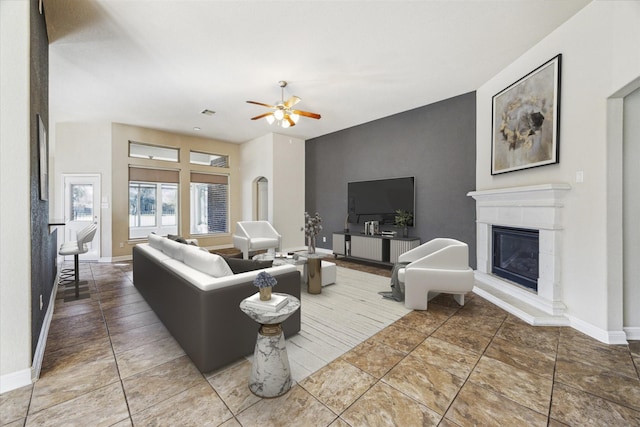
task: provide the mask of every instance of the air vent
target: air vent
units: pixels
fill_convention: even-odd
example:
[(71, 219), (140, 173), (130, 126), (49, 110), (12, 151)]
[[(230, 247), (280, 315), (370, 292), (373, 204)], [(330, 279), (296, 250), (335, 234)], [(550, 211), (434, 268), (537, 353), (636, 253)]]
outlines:
[(204, 109), (201, 113), (205, 115), (207, 115), (211, 116), (215, 114), (215, 111), (210, 110), (208, 109)]

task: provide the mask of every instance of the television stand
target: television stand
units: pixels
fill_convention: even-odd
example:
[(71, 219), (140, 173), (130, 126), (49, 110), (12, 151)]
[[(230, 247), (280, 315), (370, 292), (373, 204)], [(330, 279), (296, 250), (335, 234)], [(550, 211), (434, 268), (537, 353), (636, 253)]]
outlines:
[(333, 252), (335, 256), (341, 255), (346, 257), (386, 264), (395, 264), (401, 254), (420, 245), (421, 241), (419, 237), (404, 237), (376, 235), (368, 235), (360, 233), (333, 232)]

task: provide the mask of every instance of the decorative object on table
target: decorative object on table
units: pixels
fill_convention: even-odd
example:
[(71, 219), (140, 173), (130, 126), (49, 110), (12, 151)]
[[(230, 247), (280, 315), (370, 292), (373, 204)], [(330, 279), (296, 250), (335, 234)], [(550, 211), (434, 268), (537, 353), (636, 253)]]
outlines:
[(349, 215), (348, 213), (345, 219), (344, 228), (344, 232), (347, 233), (349, 232)]
[(321, 224), (322, 220), (318, 212), (315, 213), (315, 216), (311, 217), (306, 211), (305, 214), (305, 224), (304, 229), (306, 240), (307, 238), (308, 253), (313, 254), (315, 253), (316, 242), (316, 238), (322, 229), (322, 225)]
[(561, 53), (505, 89), (493, 96), (492, 150), (492, 175), (556, 163), (559, 161), (559, 133)]
[(268, 301), (271, 299), (271, 295), (272, 287), (277, 284), (277, 280), (272, 276), (268, 273), (263, 271), (259, 273), (256, 277), (253, 282), (254, 286), (258, 287), (260, 295), (260, 300), (264, 301)]
[(399, 209), (395, 211), (394, 222), (395, 226), (402, 228), (402, 234), (404, 238), (408, 237), (408, 226), (412, 223), (413, 219), (413, 214), (408, 211)]
[(365, 222), (365, 230), (364, 234), (369, 235), (375, 235), (379, 234), (379, 221), (369, 221)]
[(275, 293), (271, 293), (271, 296), (269, 300), (262, 300), (260, 293), (257, 293), (245, 299), (247, 306), (258, 309), (270, 312), (275, 312), (279, 310), (287, 304), (287, 298), (281, 294)]

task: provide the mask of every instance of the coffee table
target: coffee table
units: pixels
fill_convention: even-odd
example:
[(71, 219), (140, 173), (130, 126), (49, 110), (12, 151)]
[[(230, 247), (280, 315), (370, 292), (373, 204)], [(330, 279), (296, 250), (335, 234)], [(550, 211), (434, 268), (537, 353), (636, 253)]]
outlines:
[(269, 253), (258, 254), (251, 259), (256, 260), (272, 260), (274, 266), (290, 264), (291, 265), (306, 265), (306, 272), (307, 292), (310, 294), (320, 294), (322, 288), (321, 265), (321, 259), (325, 257), (326, 255), (322, 253), (313, 253), (313, 254), (306, 252), (296, 252), (289, 256), (277, 256), (277, 254)]

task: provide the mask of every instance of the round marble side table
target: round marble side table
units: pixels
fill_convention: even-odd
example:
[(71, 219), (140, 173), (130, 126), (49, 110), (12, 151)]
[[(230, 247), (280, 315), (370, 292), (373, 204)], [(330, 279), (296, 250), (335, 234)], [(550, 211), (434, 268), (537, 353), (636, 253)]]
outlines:
[(258, 308), (246, 304), (246, 299), (240, 303), (240, 309), (249, 317), (261, 325), (257, 335), (253, 364), (249, 382), (250, 391), (259, 397), (275, 397), (285, 394), (292, 386), (291, 375), (286, 346), (281, 324), (284, 321), (300, 307), (300, 302), (295, 296), (279, 293), (273, 294), (287, 297), (287, 304), (277, 311)]

